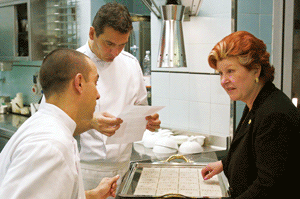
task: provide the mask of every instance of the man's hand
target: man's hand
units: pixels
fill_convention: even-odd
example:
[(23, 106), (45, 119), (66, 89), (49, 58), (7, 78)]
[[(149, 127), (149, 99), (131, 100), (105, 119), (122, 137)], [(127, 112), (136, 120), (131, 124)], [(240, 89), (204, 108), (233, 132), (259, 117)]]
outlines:
[(116, 133), (114, 132), (120, 128), (120, 124), (124, 121), (123, 120), (112, 115), (106, 112), (98, 112), (94, 113), (94, 117), (93, 120), (92, 125), (94, 129), (109, 137), (115, 134)]
[(160, 128), (161, 121), (159, 119), (159, 115), (156, 113), (150, 116), (147, 116), (146, 119), (148, 122), (146, 127), (148, 130), (154, 132), (152, 131), (156, 131), (155, 130)]
[(86, 199), (105, 199), (110, 196), (115, 197), (116, 197), (117, 181), (120, 177), (118, 174), (117, 176), (110, 178), (103, 178), (99, 184), (96, 188), (88, 191), (85, 191)]

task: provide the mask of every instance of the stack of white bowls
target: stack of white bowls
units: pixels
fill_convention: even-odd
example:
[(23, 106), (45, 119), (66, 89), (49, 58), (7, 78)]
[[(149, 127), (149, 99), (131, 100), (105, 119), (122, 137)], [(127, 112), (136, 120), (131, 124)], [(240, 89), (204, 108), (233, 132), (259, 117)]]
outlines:
[(162, 157), (166, 157), (177, 153), (185, 155), (186, 154), (190, 154), (199, 153), (203, 151), (203, 147), (205, 138), (204, 136), (197, 136), (177, 135), (173, 136), (172, 134), (174, 134), (169, 130), (165, 129), (163, 130), (161, 129), (157, 132), (153, 132), (146, 130), (144, 134), (142, 142), (143, 142), (144, 147), (148, 148), (153, 150), (153, 153), (157, 156)]

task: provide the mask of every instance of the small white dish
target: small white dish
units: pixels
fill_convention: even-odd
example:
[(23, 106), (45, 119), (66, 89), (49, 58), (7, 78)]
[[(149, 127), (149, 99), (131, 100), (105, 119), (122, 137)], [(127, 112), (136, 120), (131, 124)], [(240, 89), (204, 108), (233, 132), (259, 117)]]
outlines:
[(190, 154), (199, 153), (203, 151), (203, 149), (201, 145), (197, 142), (195, 137), (190, 137), (187, 141), (181, 144), (178, 150), (180, 154), (187, 155), (185, 154)]
[(153, 148), (153, 152), (155, 153), (162, 154), (169, 154), (176, 153), (177, 151), (177, 149), (174, 149), (162, 146), (155, 145)]
[(186, 135), (177, 135), (172, 137), (177, 143), (178, 144), (182, 144), (182, 143), (187, 141), (189, 137)]
[(155, 142), (155, 146), (153, 147), (157, 146), (168, 147), (166, 148), (175, 149), (176, 151), (178, 150), (178, 146), (177, 142), (173, 139), (172, 138), (171, 136), (164, 136), (166, 137), (162, 137)]

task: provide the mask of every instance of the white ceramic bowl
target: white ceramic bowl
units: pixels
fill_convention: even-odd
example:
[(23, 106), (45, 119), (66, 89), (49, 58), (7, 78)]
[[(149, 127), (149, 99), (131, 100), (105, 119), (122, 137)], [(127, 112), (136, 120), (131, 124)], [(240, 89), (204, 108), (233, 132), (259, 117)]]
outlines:
[(186, 141), (188, 140), (188, 136), (186, 135), (178, 135), (171, 137), (178, 143), (176, 144), (181, 144)]
[(154, 132), (153, 132), (146, 130), (144, 133), (143, 140), (142, 138), (143, 143), (146, 148), (153, 148), (155, 144), (155, 143), (160, 137), (160, 135), (158, 133)]
[(167, 147), (155, 145), (153, 148), (153, 152), (155, 153), (162, 154), (167, 154), (165, 155), (176, 153), (177, 151), (177, 149), (172, 149)]
[(195, 136), (197, 142), (202, 146), (204, 145), (205, 137), (206, 136)]
[(181, 144), (178, 151), (180, 152), (178, 153), (185, 155), (183, 154), (188, 154), (199, 153), (203, 151), (203, 149), (199, 143), (195, 141), (189, 141), (191, 140), (187, 141)]
[(155, 146), (153, 147), (157, 146), (168, 147), (166, 148), (175, 149), (176, 151), (178, 150), (178, 146), (177, 142), (173, 139), (172, 138), (171, 136), (164, 136), (166, 137), (162, 137), (155, 142)]

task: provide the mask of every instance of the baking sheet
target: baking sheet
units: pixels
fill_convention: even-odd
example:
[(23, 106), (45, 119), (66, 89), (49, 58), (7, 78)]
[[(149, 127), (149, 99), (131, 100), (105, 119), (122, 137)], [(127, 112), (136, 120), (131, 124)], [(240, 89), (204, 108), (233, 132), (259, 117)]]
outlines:
[(165, 196), (171, 197), (170, 195), (195, 198), (213, 198), (228, 197), (227, 193), (228, 185), (224, 184), (221, 174), (214, 176), (211, 180), (204, 181), (201, 174), (201, 169), (207, 164), (203, 163), (135, 163), (124, 179), (120, 187), (120, 191), (117, 198), (153, 198)]

